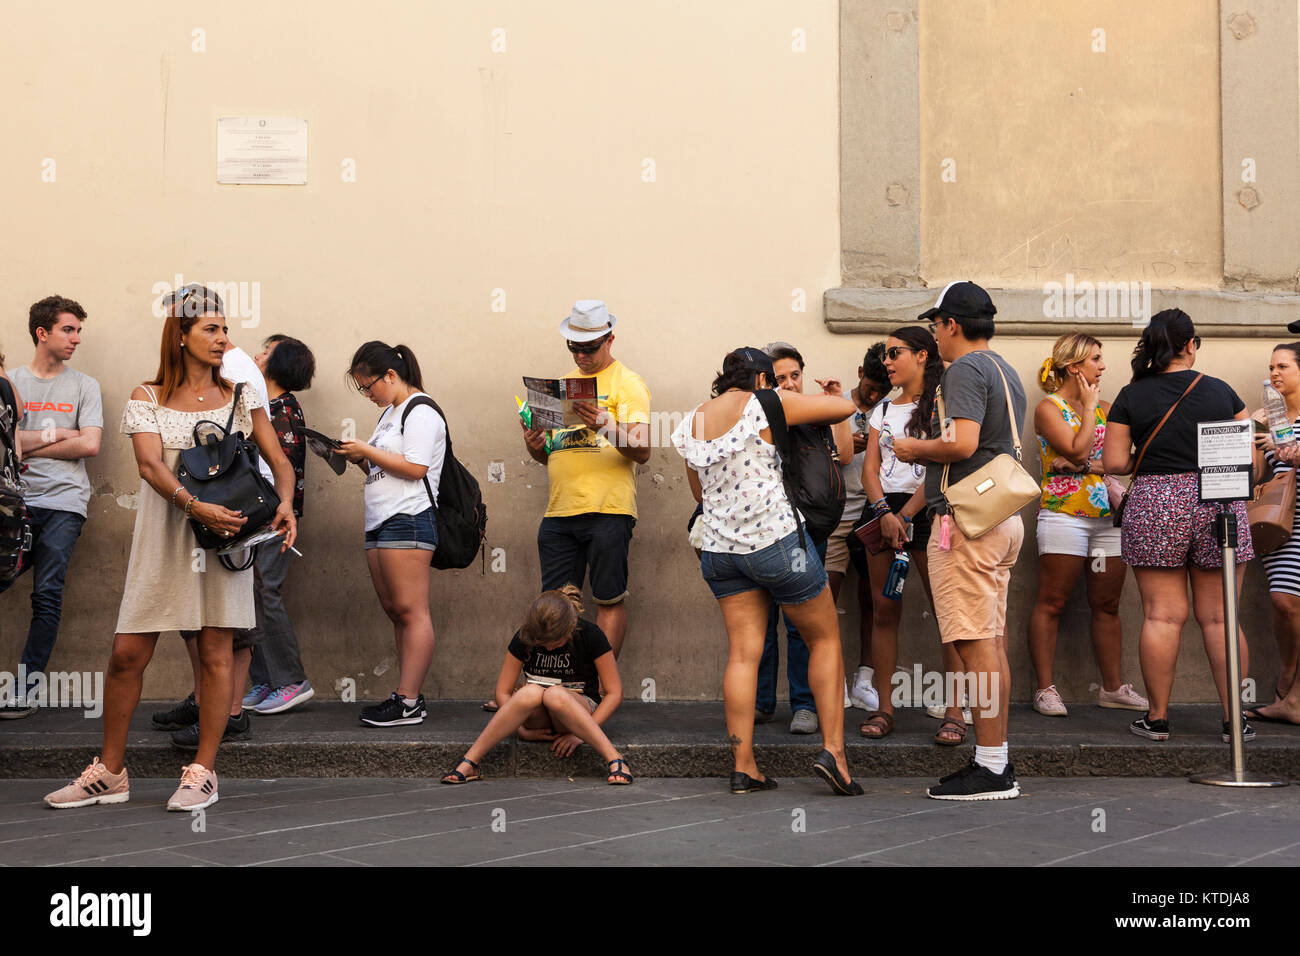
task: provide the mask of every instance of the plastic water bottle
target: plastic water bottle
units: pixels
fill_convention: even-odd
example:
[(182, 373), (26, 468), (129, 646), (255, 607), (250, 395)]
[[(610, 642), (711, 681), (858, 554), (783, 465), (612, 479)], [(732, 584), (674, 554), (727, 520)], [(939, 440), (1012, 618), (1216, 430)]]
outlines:
[(902, 594), (905, 582), (910, 566), (910, 559), (906, 551), (900, 550), (895, 553), (888, 578), (883, 591), (883, 596), (892, 600), (901, 601)]
[(1293, 445), (1296, 440), (1293, 424), (1289, 416), (1285, 400), (1268, 380), (1264, 380), (1263, 403), (1267, 418), (1271, 440), (1277, 448)]

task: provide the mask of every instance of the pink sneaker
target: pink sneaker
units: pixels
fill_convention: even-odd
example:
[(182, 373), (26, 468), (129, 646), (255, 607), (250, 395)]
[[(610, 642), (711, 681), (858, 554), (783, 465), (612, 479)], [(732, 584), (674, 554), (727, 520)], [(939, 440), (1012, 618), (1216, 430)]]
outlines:
[(128, 802), (129, 798), (129, 783), (126, 768), (119, 774), (110, 773), (97, 756), (76, 780), (64, 787), (45, 796), (44, 801), (49, 807), (61, 809), (82, 807), (98, 803), (109, 804)]
[(1099, 706), (1105, 708), (1145, 711), (1149, 710), (1149, 703), (1146, 698), (1136, 693), (1132, 684), (1122, 684), (1116, 691), (1099, 690), (1098, 701)]
[(206, 808), (217, 802), (218, 798), (216, 774), (197, 763), (184, 766), (179, 787), (168, 801), (167, 811), (192, 811)]
[(1036, 691), (1033, 702), (1034, 709), (1039, 713), (1046, 716), (1067, 716), (1068, 712), (1054, 684), (1044, 689)]

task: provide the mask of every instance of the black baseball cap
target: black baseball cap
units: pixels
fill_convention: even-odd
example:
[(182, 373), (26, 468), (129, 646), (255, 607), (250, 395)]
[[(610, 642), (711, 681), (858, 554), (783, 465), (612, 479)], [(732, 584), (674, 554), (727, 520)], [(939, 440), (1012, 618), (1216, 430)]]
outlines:
[(939, 315), (975, 318), (995, 315), (997, 311), (989, 295), (983, 288), (971, 281), (955, 281), (949, 283), (942, 291), (934, 307), (918, 316), (918, 320), (930, 320)]
[(1293, 334), (1300, 334), (1300, 320), (1289, 323), (1286, 330)]
[(732, 351), (726, 358), (736, 358), (742, 367), (748, 370), (766, 373), (770, 381), (775, 381), (775, 374), (773, 360), (763, 349), (755, 347), (742, 347)]

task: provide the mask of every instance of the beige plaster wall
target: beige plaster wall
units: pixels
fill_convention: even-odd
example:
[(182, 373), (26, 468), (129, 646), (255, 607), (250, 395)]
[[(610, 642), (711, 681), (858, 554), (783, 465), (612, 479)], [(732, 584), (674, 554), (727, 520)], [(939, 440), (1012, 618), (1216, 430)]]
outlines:
[[(236, 1), (198, 10), (170, 3), (25, 5), (8, 11), (0, 45), (0, 79), (6, 92), (6, 148), (0, 152), (8, 228), (0, 232), (0, 339), (13, 364), (29, 359), (28, 304), (53, 291), (79, 299), (91, 314), (73, 366), (101, 380), (108, 427), (103, 453), (89, 465), (96, 492), (69, 575), (63, 631), (51, 667), (99, 670), (107, 660), (136, 512), (126, 507), (139, 485), (129, 445), (116, 429), (129, 389), (155, 372), (160, 324), (150, 313), (154, 283), (184, 279), (260, 283), (260, 325), (231, 332), (250, 351), (271, 331), (297, 335), (314, 347), (321, 372), (302, 402), (312, 427), (369, 435), (377, 410), (342, 384), (354, 348), (370, 337), (412, 345), (450, 419), (457, 452), (483, 484), (490, 513), (488, 547), (504, 549), (505, 573), (486, 567), (433, 575), (432, 602), (438, 644), (426, 694), (472, 699), (489, 693), (511, 632), (539, 584), (534, 534), (546, 500), (546, 474), (527, 459), (513, 412), (522, 374), (562, 374), (571, 366), (556, 327), (577, 297), (605, 297), (620, 320), (615, 354), (648, 380), (656, 409), (683, 411), (702, 399), (725, 350), (784, 337), (805, 348), (813, 371), (852, 375), (861, 344), (828, 333), (821, 318), (821, 290), (838, 283), (837, 10), (834, 0), (747, 2), (743, 18), (732, 3), (404, 3), (285, 5)], [(639, 480), (641, 514), (632, 551), (631, 625), (622, 666), (630, 688), (654, 677), (660, 698), (717, 697), (726, 653), (719, 615), (684, 539), (692, 503), (675, 450), (657, 447)], [(350, 675), (362, 697), (388, 694), (396, 681), (392, 635), (364, 568), (360, 482), (311, 462), (300, 549), (307, 555), (289, 576), (289, 599), (311, 681), (327, 693)], [(215, 120), (224, 115), (297, 115), (309, 120), (310, 168), (306, 187), (216, 185)], [(178, 638), (166, 637), (146, 678), (146, 697), (184, 694), (189, 676)], [(15, 668), (27, 624), (25, 580), (0, 600), (0, 668)], [(487, 484), (488, 461), (505, 462), (505, 483)], [(343, 159), (356, 160), (356, 183), (341, 181)], [(42, 182), (42, 159), (55, 160), (55, 182)], [(194, 30), (203, 29), (207, 52), (193, 52)], [(492, 52), (495, 28), (504, 30), (505, 52)], [(493, 312), (494, 290), (504, 291), (505, 312)]]
[(953, 277), (968, 277), (989, 286), (1036, 287), (1072, 272), (1078, 279), (1147, 281), (1159, 287), (1218, 288), (1222, 277), (1223, 246), (1220, 208), (1219, 51), (1218, 4), (1212, 0), (1174, 0), (1137, 4), (1108, 0), (1071, 4), (1000, 0), (973, 4), (921, 0), (919, 22), (921, 277), (939, 287)]

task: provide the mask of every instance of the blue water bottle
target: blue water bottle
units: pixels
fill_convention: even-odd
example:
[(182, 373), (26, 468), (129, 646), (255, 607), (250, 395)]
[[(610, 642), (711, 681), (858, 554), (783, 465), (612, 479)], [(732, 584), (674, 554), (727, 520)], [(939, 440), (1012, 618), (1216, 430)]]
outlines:
[(905, 550), (898, 550), (895, 555), (885, 587), (883, 591), (883, 596), (892, 600), (901, 601), (902, 594), (905, 582), (910, 566), (910, 559)]

